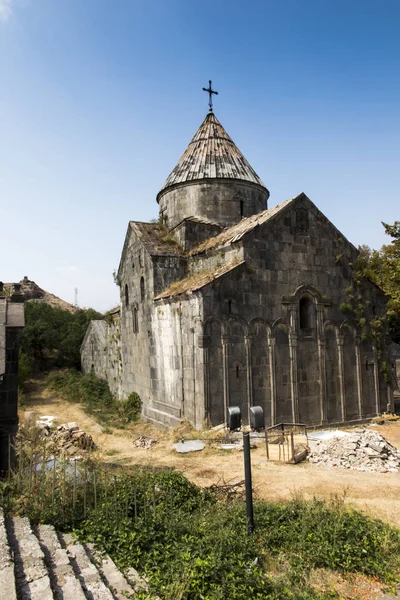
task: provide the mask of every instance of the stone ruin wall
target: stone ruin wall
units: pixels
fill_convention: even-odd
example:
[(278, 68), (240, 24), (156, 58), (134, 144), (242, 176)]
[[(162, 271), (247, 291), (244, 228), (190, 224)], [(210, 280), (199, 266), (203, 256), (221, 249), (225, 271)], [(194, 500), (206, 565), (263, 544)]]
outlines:
[(120, 336), (120, 316), (118, 311), (111, 314), (107, 314), (104, 321), (91, 321), (89, 328), (81, 349), (81, 363), (82, 371), (87, 374), (94, 373), (99, 379), (104, 379), (108, 382), (111, 393), (118, 399), (124, 398), (123, 387), (123, 369)]

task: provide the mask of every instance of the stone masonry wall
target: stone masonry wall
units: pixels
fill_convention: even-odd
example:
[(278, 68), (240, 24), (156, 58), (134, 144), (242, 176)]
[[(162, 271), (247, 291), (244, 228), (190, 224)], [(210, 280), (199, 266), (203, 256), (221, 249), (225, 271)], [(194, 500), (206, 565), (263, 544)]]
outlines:
[[(188, 413), (193, 420), (203, 419), (203, 413), (195, 405), (194, 399), (190, 397), (193, 380), (193, 336), (192, 329), (201, 327), (199, 319), (200, 309), (198, 303), (187, 303), (183, 306), (167, 303), (160, 309), (154, 305), (153, 297), (174, 281), (181, 279), (186, 275), (186, 259), (175, 256), (150, 256), (133, 231), (128, 239), (124, 260), (120, 272), (121, 304), (121, 348), (122, 364), (121, 393), (126, 396), (133, 391), (137, 392), (142, 399), (144, 416), (150, 420), (168, 424), (178, 424)], [(182, 346), (189, 354), (189, 358), (178, 359), (182, 354)]]
[(144, 416), (167, 423), (171, 422), (170, 414), (177, 419), (188, 419), (195, 425), (200, 427), (204, 420), (204, 398), (203, 353), (199, 341), (202, 337), (202, 305), (201, 296), (195, 295), (184, 301), (158, 301), (152, 315), (150, 346), (150, 370), (152, 395), (144, 410)]
[(221, 232), (222, 228), (218, 225), (187, 218), (170, 231), (185, 252), (199, 245), (203, 241), (217, 235)]
[(93, 320), (90, 324), (81, 349), (81, 366), (84, 373), (94, 373), (98, 378), (107, 380), (111, 392), (115, 397), (120, 399), (124, 398), (123, 387), (123, 371), (122, 356), (120, 342), (120, 318), (119, 313), (115, 313), (106, 315), (106, 319), (101, 321)]
[[(269, 224), (256, 228), (243, 239), (243, 255), (247, 262), (204, 289), (205, 342), (208, 379), (207, 410), (213, 423), (222, 421), (228, 405), (239, 405), (246, 420), (250, 404), (263, 405), (267, 423), (298, 421), (309, 423), (337, 422), (367, 417), (387, 409), (391, 402), (390, 391), (379, 369), (376, 349), (369, 338), (364, 339), (365, 332), (356, 330), (350, 315), (343, 313), (340, 308), (347, 299), (347, 289), (352, 281), (351, 263), (357, 254), (355, 250), (310, 202), (298, 203)], [(371, 284), (362, 292), (371, 318), (384, 314), (385, 300), (382, 292)], [(222, 377), (222, 384), (216, 382)]]
[(175, 228), (183, 219), (193, 216), (215, 222), (223, 226), (231, 225), (243, 218), (262, 211), (267, 208), (268, 193), (266, 189), (256, 185), (238, 180), (211, 180), (197, 181), (172, 188), (168, 188), (159, 199), (160, 214), (169, 230)]

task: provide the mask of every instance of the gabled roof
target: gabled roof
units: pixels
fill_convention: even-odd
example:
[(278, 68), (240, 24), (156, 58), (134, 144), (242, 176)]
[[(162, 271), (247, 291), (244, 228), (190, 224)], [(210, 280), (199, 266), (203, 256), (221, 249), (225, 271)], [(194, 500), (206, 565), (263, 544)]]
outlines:
[(191, 293), (200, 289), (207, 285), (213, 281), (245, 263), (245, 261), (237, 262), (234, 261), (216, 269), (215, 268), (202, 272), (191, 275), (182, 280), (175, 282), (160, 294), (153, 299), (156, 300), (168, 298), (186, 293)]
[(105, 346), (106, 342), (106, 335), (107, 325), (105, 320), (91, 320), (88, 326), (83, 340), (81, 346), (81, 350), (85, 345), (88, 338), (92, 334), (98, 339), (101, 346)]
[(166, 229), (157, 223), (149, 223), (130, 221), (130, 226), (136, 233), (138, 237), (151, 255), (173, 255), (178, 256), (183, 255), (183, 250)]
[(263, 224), (270, 220), (277, 215), (283, 210), (292, 204), (296, 200), (302, 197), (307, 197), (303, 194), (300, 194), (292, 198), (271, 209), (266, 210), (241, 220), (240, 222), (226, 229), (216, 236), (208, 239), (203, 242), (189, 253), (189, 255), (194, 255), (238, 241), (246, 234), (258, 226)]
[(163, 227), (157, 223), (150, 223), (130, 221), (128, 227), (120, 260), (117, 276), (119, 277), (132, 232), (137, 236), (151, 256), (159, 255), (160, 256), (183, 256), (184, 252), (180, 245), (176, 243), (172, 235)]
[(253, 183), (265, 188), (264, 184), (212, 112), (209, 112), (161, 189), (157, 197), (168, 187), (197, 180), (221, 178), (241, 180)]

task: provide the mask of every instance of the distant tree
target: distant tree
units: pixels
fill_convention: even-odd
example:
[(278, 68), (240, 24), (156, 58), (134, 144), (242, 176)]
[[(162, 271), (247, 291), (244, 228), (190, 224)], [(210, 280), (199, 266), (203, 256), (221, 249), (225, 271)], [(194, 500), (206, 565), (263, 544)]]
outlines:
[(102, 319), (103, 315), (92, 309), (80, 309), (75, 312), (71, 312), (58, 307), (53, 307), (43, 302), (25, 302), (25, 325), (21, 341), (21, 351), (34, 362), (35, 367), (41, 370), (56, 367), (72, 366), (79, 369), (80, 363), (80, 347), (89, 324), (92, 319)]
[(388, 309), (388, 320), (392, 339), (400, 344), (400, 221), (395, 221), (393, 225), (382, 222), (386, 234), (393, 238), (389, 244), (385, 245), (378, 251), (372, 250), (367, 246), (363, 246), (359, 247), (360, 253), (360, 257), (363, 262), (363, 270), (365, 275), (382, 288), (385, 293), (389, 296)]

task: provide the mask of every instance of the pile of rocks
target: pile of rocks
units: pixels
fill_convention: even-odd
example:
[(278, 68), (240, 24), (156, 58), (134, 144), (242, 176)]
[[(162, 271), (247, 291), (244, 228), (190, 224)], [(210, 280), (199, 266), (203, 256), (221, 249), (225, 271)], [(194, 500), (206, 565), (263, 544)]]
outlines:
[(152, 438), (147, 436), (141, 435), (133, 442), (133, 446), (139, 448), (146, 449), (150, 449), (153, 445), (157, 443), (157, 441), (156, 440)]
[(91, 436), (79, 428), (79, 425), (75, 422), (60, 424), (55, 431), (48, 430), (47, 434), (49, 438), (48, 444), (53, 452), (60, 452), (72, 456), (86, 449), (86, 451), (95, 449), (95, 445)]
[(354, 431), (340, 438), (336, 437), (330, 440), (309, 440), (310, 449), (309, 460), (312, 463), (317, 463), (332, 467), (339, 467), (364, 471), (372, 471), (384, 473), (389, 472), (397, 472), (400, 467), (400, 451), (386, 440), (384, 437), (377, 432), (362, 428), (356, 428)]

